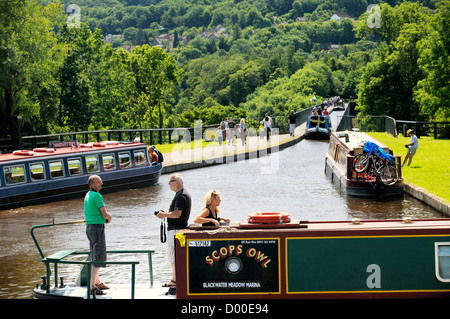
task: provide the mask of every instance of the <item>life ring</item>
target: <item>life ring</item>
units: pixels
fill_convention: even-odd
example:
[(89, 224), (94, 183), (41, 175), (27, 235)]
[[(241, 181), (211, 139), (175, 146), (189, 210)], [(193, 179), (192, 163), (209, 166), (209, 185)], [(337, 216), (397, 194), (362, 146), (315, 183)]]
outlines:
[(289, 213), (273, 212), (260, 212), (256, 213), (252, 213), (248, 215), (249, 217), (248, 222), (251, 223), (283, 223), (288, 222), (290, 221), (290, 217)]
[(80, 147), (92, 148), (93, 147), (92, 143), (89, 143), (85, 144), (80, 144)]
[(35, 152), (44, 152), (51, 153), (55, 151), (53, 148), (36, 148), (32, 150)]
[(21, 150), (17, 150), (13, 152), (13, 155), (20, 155), (33, 156), (34, 154), (34, 152), (33, 151)]
[(105, 147), (106, 145), (106, 143), (104, 142), (94, 142), (93, 145), (95, 147)]

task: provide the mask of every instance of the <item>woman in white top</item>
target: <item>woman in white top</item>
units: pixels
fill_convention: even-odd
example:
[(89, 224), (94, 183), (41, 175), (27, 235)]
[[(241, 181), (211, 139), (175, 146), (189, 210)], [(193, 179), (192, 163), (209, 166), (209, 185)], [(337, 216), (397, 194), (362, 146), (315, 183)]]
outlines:
[(410, 142), (404, 146), (408, 148), (408, 150), (403, 163), (402, 166), (403, 167), (408, 159), (409, 159), (408, 165), (406, 166), (410, 166), (412, 160), (413, 154), (414, 156), (418, 148), (418, 139), (416, 135), (414, 133), (412, 129), (410, 129), (407, 131), (407, 135), (410, 136)]

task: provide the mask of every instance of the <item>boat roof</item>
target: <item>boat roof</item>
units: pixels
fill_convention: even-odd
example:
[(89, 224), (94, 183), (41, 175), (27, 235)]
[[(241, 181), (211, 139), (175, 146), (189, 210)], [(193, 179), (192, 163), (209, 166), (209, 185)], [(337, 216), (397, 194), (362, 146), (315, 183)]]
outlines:
[(356, 219), (348, 221), (341, 221), (307, 222), (308, 229), (313, 230), (352, 230), (356, 229), (361, 230), (398, 230), (407, 228), (410, 229), (440, 229), (444, 228), (450, 231), (450, 219), (445, 218), (433, 219), (415, 219), (403, 218), (405, 219), (381, 220), (362, 220)]
[[(353, 131), (340, 131), (338, 132), (333, 132), (332, 135), (343, 144), (350, 150), (353, 150), (363, 148), (365, 143), (368, 141), (370, 141), (376, 144), (381, 148), (387, 152), (390, 148), (374, 138), (367, 134), (363, 132)], [(347, 143), (345, 137), (347, 134), (349, 138)]]
[(143, 146), (147, 147), (147, 144), (143, 143), (131, 142), (100, 142), (96, 143), (80, 144), (84, 146), (76, 147), (64, 147), (53, 149), (53, 152), (47, 152), (43, 151), (41, 152), (30, 150), (26, 150), (31, 153), (32, 151), (33, 155), (19, 155), (11, 153), (0, 154), (0, 163), (19, 160), (33, 160), (37, 158), (42, 159), (50, 157), (58, 157), (64, 155), (79, 155), (83, 153), (91, 153), (108, 150), (115, 151), (132, 147), (135, 148), (139, 146)]
[[(238, 230), (232, 233), (239, 236), (239, 232), (251, 231), (276, 233), (279, 232), (293, 234), (300, 236), (307, 236), (320, 234), (320, 236), (325, 237), (335, 234), (341, 234), (347, 236), (358, 233), (363, 233), (369, 236), (372, 234), (377, 235), (384, 234), (399, 235), (407, 233), (437, 233), (450, 235), (450, 218), (426, 219), (411, 219), (406, 217), (402, 219), (362, 220), (355, 218), (352, 220), (328, 221), (307, 221), (293, 220), (289, 223), (273, 224), (253, 224), (250, 228), (248, 222), (244, 220), (239, 223), (233, 222), (228, 225), (232, 228), (237, 228)], [(209, 230), (204, 230), (200, 227), (191, 227), (185, 233), (200, 233), (205, 232), (211, 234), (216, 233), (225, 233), (230, 234), (230, 232), (217, 230), (214, 233)]]

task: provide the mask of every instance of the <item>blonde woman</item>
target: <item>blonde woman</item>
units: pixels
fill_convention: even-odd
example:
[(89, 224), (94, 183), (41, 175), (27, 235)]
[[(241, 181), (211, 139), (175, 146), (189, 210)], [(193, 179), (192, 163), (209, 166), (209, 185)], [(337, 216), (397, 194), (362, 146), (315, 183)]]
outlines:
[(195, 218), (194, 223), (197, 224), (203, 224), (203, 226), (215, 226), (219, 227), (219, 222), (222, 221), (229, 223), (231, 221), (227, 218), (218, 216), (220, 213), (219, 206), (221, 201), (220, 197), (220, 193), (219, 193), (214, 190), (211, 190), (206, 193), (205, 198), (205, 206), (200, 214)]

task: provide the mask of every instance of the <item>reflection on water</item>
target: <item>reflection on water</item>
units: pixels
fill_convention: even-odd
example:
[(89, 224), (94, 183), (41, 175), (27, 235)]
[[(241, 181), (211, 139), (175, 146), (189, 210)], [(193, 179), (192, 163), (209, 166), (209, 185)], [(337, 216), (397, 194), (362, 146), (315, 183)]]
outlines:
[[(291, 218), (305, 220), (346, 220), (356, 217), (363, 219), (389, 219), (410, 216), (414, 218), (435, 218), (444, 217), (435, 210), (408, 196), (401, 198), (383, 200), (348, 198), (341, 196), (324, 174), (324, 155), (328, 147), (328, 142), (304, 140), (292, 147), (259, 159), (213, 166), (182, 172), (186, 186), (193, 199), (191, 222), (202, 209), (204, 195), (210, 188), (221, 192), (221, 213), (233, 221), (240, 221), (247, 218), (247, 214), (260, 211), (281, 211), (290, 213)], [(31, 289), (38, 283), (45, 270), (29, 232), (32, 225), (52, 223), (53, 217), (56, 223), (84, 219), (82, 198), (66, 201), (0, 211), (0, 298), (31, 298)], [(152, 249), (156, 250), (153, 260), (155, 282), (167, 280), (170, 275), (170, 266), (165, 260), (165, 244), (160, 243), (159, 234), (160, 219), (155, 218), (153, 212), (160, 209), (167, 210), (174, 194), (167, 185), (169, 175), (162, 175), (158, 186), (109, 194), (105, 194), (105, 202), (113, 218), (106, 230), (107, 246), (109, 250), (130, 249)], [(84, 224), (39, 229), (35, 232), (45, 254), (65, 249), (87, 250), (88, 246)], [(128, 282), (130, 275), (130, 267), (110, 266), (100, 274), (106, 282)], [(142, 264), (137, 267), (137, 281), (148, 281), (147, 275), (138, 270), (148, 268), (145, 256), (133, 256), (133, 260), (139, 259)], [(59, 274), (71, 282), (76, 276), (68, 270)]]

